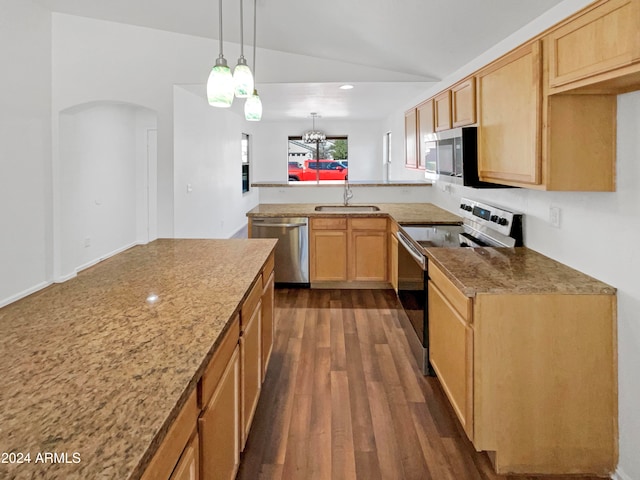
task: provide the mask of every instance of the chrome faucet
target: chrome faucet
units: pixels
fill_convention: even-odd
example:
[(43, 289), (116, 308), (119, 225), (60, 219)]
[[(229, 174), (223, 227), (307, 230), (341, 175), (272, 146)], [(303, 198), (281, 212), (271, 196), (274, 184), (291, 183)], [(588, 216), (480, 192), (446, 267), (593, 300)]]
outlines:
[(353, 193), (349, 186), (348, 179), (345, 177), (344, 191), (343, 196), (344, 202), (344, 206), (348, 206), (349, 202), (349, 200), (353, 197)]

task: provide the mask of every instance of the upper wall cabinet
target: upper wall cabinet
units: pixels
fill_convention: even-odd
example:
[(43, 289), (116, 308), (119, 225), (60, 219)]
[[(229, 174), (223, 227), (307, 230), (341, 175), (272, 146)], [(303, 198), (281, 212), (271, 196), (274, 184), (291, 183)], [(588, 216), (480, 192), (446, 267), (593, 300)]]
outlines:
[(452, 114), (452, 127), (459, 127), (476, 123), (476, 88), (475, 77), (470, 77), (455, 85), (451, 88)]
[(602, 87), (607, 88), (608, 81), (613, 87), (624, 87), (623, 77), (628, 74), (634, 74), (634, 78), (627, 79), (628, 83), (637, 85), (633, 89), (637, 89), (638, 78), (638, 67), (624, 72), (618, 70), (640, 61), (640, 2), (636, 0), (609, 0), (582, 12), (549, 34), (546, 38), (548, 46), (549, 87), (559, 91), (603, 83)]
[(417, 168), (417, 158), (418, 154), (417, 149), (417, 114), (415, 108), (405, 112), (405, 166), (408, 168)]
[(519, 185), (536, 185), (540, 183), (540, 136), (541, 82), (542, 65), (540, 55), (539, 42), (534, 42), (518, 49), (478, 73), (478, 107), (479, 111), (478, 134), (478, 169), (480, 180), (496, 183), (503, 183)]
[(507, 55), (478, 73), (478, 167), (480, 180), (495, 183), (537, 189), (571, 191), (615, 191), (616, 96), (612, 95), (547, 94), (542, 87), (543, 75), (540, 40), (536, 40)]
[[(434, 120), (434, 103), (433, 98), (417, 106), (418, 134), (418, 168), (424, 169), (427, 167), (427, 163), (429, 143), (426, 137), (430, 134), (434, 133), (435, 129)], [(430, 165), (430, 169), (435, 169), (435, 165)]]
[(435, 131), (440, 131), (447, 130), (452, 128), (451, 115), (451, 90), (447, 90), (435, 96), (433, 100), (434, 104), (434, 111)]

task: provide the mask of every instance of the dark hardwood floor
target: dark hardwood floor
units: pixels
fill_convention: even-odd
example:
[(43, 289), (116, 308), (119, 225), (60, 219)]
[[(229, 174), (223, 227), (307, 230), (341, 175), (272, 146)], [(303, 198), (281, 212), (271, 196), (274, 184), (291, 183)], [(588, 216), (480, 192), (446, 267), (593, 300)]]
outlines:
[(532, 477), (496, 475), (486, 454), (476, 452), (462, 430), (436, 378), (424, 377), (418, 369), (398, 320), (404, 314), (392, 290), (328, 290), (276, 289), (276, 313), (277, 329), (273, 354), (237, 479), (269, 479), (299, 480), (318, 479), (408, 480), (427, 479), (441, 480), (554, 479), (591, 480), (597, 477), (571, 476)]

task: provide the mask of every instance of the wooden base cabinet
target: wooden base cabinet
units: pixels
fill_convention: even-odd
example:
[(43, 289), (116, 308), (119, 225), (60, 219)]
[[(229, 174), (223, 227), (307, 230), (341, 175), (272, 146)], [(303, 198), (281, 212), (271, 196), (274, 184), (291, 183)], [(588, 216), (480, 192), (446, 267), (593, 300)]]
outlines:
[(246, 443), (259, 398), (262, 382), (262, 333), (261, 329), (262, 307), (262, 298), (263, 291), (262, 280), (258, 278), (247, 299), (243, 305), (241, 313), (240, 351), (241, 379), (241, 452)]
[(312, 285), (329, 284), (336, 287), (342, 284), (354, 286), (359, 283), (380, 286), (388, 283), (388, 219), (380, 217), (356, 217), (352, 218), (335, 216), (330, 218), (318, 217), (311, 219), (310, 240), (310, 276)]
[(430, 358), (445, 392), (467, 434), (478, 451), (487, 451), (498, 474), (588, 474), (606, 476), (615, 470), (618, 458), (616, 296), (601, 294), (498, 294), (478, 293), (474, 299), (466, 298), (432, 262), (429, 268), (429, 310)]
[(347, 280), (347, 252), (348, 244), (347, 221), (346, 217), (333, 217), (331, 218), (312, 218), (310, 222), (310, 244), (309, 248), (310, 278), (311, 282), (343, 282)]
[(264, 382), (265, 377), (273, 348), (273, 343), (276, 325), (275, 324), (274, 297), (274, 272), (272, 271), (263, 287), (262, 306), (262, 338), (261, 342), (262, 362), (262, 381)]
[(387, 282), (387, 220), (383, 218), (375, 218), (369, 219), (355, 218), (349, 220), (350, 228), (349, 263), (349, 280), (354, 281), (377, 282)]
[(201, 454), (201, 480), (230, 480), (234, 479), (238, 470), (240, 461), (240, 410), (240, 347), (236, 345), (215, 391), (206, 406), (199, 420), (202, 447)]
[(198, 433), (195, 429), (191, 438), (169, 480), (199, 480), (200, 476), (199, 451)]
[[(473, 440), (473, 330), (470, 317), (467, 312), (458, 312), (451, 300), (431, 279), (428, 284), (429, 334), (431, 348), (429, 352), (431, 363), (450, 402), (469, 439)], [(466, 311), (470, 310), (471, 299), (465, 299), (463, 304)], [(463, 296), (456, 291), (449, 289), (449, 295)]]

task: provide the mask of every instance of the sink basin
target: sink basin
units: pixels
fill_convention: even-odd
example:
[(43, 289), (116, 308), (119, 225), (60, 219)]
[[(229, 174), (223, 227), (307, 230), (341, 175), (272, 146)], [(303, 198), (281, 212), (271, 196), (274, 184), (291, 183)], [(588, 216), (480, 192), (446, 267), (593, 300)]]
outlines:
[(346, 205), (348, 206), (340, 205), (321, 205), (315, 207), (315, 211), (324, 212), (345, 213), (349, 212), (353, 213), (360, 212), (375, 212), (380, 211), (380, 208), (376, 206), (366, 205)]

